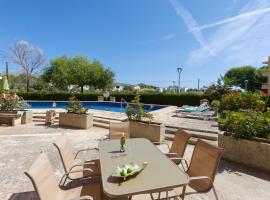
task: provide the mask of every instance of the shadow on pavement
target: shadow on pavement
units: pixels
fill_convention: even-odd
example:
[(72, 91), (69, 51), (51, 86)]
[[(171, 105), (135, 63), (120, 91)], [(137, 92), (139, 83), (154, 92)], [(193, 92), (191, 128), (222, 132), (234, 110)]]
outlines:
[(8, 200), (37, 200), (39, 199), (36, 192), (34, 191), (29, 191), (29, 192), (13, 193)]
[(242, 174), (247, 174), (251, 176), (257, 177), (257, 178), (265, 180), (270, 181), (270, 174), (266, 172), (251, 168), (240, 164), (224, 160), (221, 160), (218, 168), (217, 173), (221, 173), (225, 171), (229, 173), (233, 173), (239, 176), (242, 176)]

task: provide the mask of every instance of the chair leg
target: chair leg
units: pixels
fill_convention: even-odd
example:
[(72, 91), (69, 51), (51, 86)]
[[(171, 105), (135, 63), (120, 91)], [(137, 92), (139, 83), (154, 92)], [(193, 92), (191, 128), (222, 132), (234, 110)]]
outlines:
[(183, 199), (181, 200), (184, 200), (186, 188), (186, 185), (184, 186), (183, 187), (182, 193), (180, 197)]
[(212, 186), (215, 197), (216, 200), (218, 200), (218, 196), (216, 191), (214, 185)]
[(166, 199), (169, 200), (168, 190), (166, 190)]
[(152, 193), (150, 193), (150, 196), (152, 200), (155, 200)]
[(129, 196), (128, 199), (131, 200), (132, 200), (132, 196)]

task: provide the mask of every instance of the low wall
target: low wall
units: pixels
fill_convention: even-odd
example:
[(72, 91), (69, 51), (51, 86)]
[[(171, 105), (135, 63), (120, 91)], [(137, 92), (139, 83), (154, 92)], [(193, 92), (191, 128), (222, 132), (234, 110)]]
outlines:
[(130, 137), (133, 138), (144, 138), (148, 139), (153, 142), (160, 142), (164, 141), (165, 135), (165, 128), (164, 124), (151, 123), (134, 121), (130, 121)]
[(93, 126), (93, 115), (91, 114), (78, 114), (68, 113), (62, 112), (64, 113), (59, 113), (59, 125), (65, 127), (77, 128), (82, 129), (88, 129)]
[(270, 144), (260, 141), (254, 141), (242, 139), (236, 139), (231, 136), (226, 136), (222, 134), (219, 134), (218, 139), (218, 146), (224, 148), (225, 150), (223, 154), (223, 159), (235, 162), (258, 169), (270, 172)]

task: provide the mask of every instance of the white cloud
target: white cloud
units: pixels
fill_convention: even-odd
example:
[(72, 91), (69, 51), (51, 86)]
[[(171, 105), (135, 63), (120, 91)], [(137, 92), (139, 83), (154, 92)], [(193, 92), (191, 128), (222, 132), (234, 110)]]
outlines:
[(176, 37), (174, 34), (167, 34), (169, 35), (160, 36), (162, 37), (155, 38), (149, 41), (152, 42), (156, 42), (166, 40), (170, 40)]
[(239, 12), (238, 15), (228, 19), (223, 20), (213, 23), (201, 26), (198, 26), (200, 31), (202, 28), (217, 27), (212, 33), (207, 41), (207, 43), (209, 50), (207, 51), (203, 48), (197, 49), (191, 52), (187, 64), (190, 65), (202, 64), (212, 59), (213, 59), (219, 63), (230, 65), (253, 64), (255, 59), (257, 60), (264, 56), (267, 56), (267, 52), (269, 55), (270, 38), (269, 34), (270, 30), (270, 24), (269, 1), (263, 0), (256, 1), (252, 0)]
[(209, 24), (204, 25), (197, 27), (196, 26), (194, 30), (193, 28), (193, 31), (198, 29), (201, 30), (209, 28), (211, 28), (222, 25), (228, 23), (238, 20), (244, 19), (245, 18), (249, 18), (253, 16), (260, 15), (265, 13), (269, 13), (270, 11), (270, 7), (266, 7), (268, 8), (259, 9), (245, 13), (241, 14), (238, 15), (227, 19), (222, 20)]
[(197, 41), (199, 42), (203, 49), (207, 50), (208, 48), (204, 37), (200, 29), (196, 29), (197, 26), (198, 28), (198, 25), (196, 21), (193, 17), (190, 12), (181, 5), (178, 0), (168, 0), (173, 7), (177, 15), (180, 16), (188, 28), (191, 33), (192, 31), (192, 33)]

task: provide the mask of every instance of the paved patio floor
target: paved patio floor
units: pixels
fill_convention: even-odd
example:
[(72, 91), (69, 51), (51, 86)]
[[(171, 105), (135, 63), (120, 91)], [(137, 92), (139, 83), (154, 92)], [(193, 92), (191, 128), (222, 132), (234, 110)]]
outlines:
[[(106, 137), (108, 130), (94, 127), (88, 130), (82, 130), (64, 129), (56, 127), (49, 128), (44, 126), (39, 126), (31, 124), (18, 127), (0, 127), (0, 199), (2, 200), (11, 199), (9, 200), (20, 199), (24, 200), (31, 199), (35, 199), (35, 194), (29, 179), (22, 173), (30, 167), (32, 163), (41, 151), (46, 151), (53, 165), (55, 174), (59, 180), (63, 172), (62, 166), (57, 152), (52, 143), (59, 134), (66, 134), (70, 140), (74, 151), (91, 146), (96, 148), (100, 140)], [(265, 200), (270, 199), (270, 174), (251, 169), (237, 164), (222, 161), (219, 167), (216, 178), (215, 184), (220, 200)], [(187, 200), (192, 199), (196, 200), (215, 199), (211, 190), (208, 194), (192, 195), (186, 197)], [(193, 150), (193, 146), (188, 146), (185, 156), (189, 161)], [(150, 199), (148, 195), (140, 195), (133, 198), (135, 200), (145, 200)], [(82, 158), (91, 158), (89, 154), (81, 154)], [(98, 155), (93, 153), (92, 158)], [(160, 148), (165, 151), (163, 147)]]

